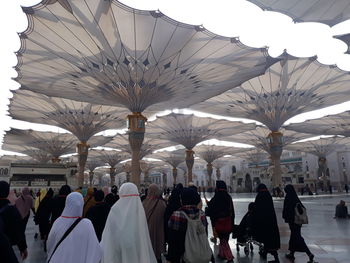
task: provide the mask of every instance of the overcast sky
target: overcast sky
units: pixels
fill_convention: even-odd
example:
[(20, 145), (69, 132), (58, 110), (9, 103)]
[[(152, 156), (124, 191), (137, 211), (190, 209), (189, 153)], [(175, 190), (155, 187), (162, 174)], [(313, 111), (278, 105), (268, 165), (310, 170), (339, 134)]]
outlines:
[[(244, 44), (254, 47), (268, 46), (270, 55), (279, 56), (285, 48), (291, 55), (302, 57), (317, 55), (320, 62), (326, 64), (336, 64), (339, 68), (350, 71), (350, 55), (344, 53), (347, 49), (346, 44), (332, 37), (339, 34), (350, 33), (350, 20), (337, 25), (331, 28), (325, 24), (315, 23), (303, 23), (295, 24), (290, 17), (279, 13), (263, 11), (258, 7), (244, 0), (164, 0), (122, 0), (121, 2), (135, 8), (153, 10), (158, 9), (172, 18), (182, 22), (193, 24), (201, 24), (209, 30), (215, 33), (230, 37), (239, 37)], [(0, 107), (0, 135), (2, 139), (3, 132), (11, 127), (30, 129), (57, 131), (65, 131), (51, 126), (34, 124), (13, 120), (7, 116), (7, 110), (8, 98), (12, 97), (10, 90), (18, 89), (20, 85), (11, 79), (17, 75), (13, 67), (18, 62), (14, 53), (21, 47), (17, 33), (25, 30), (27, 26), (27, 19), (20, 6), (30, 6), (41, 1), (36, 0), (9, 0), (2, 3), (3, 10), (0, 20), (2, 38), (0, 49), (0, 82), (1, 86)], [(299, 122), (306, 119), (317, 118), (329, 114), (334, 114), (350, 109), (350, 102), (348, 102), (321, 110), (303, 114), (293, 118), (288, 122)], [(7, 152), (0, 150), (0, 155)]]

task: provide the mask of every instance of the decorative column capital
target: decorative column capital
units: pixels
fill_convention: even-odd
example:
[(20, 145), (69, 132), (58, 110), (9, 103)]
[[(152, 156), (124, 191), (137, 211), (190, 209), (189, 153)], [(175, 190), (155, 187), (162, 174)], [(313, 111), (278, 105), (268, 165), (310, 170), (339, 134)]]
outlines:
[(145, 123), (147, 122), (147, 118), (142, 115), (141, 112), (133, 112), (133, 113), (127, 116), (128, 120), (128, 125), (129, 133), (132, 132), (144, 133), (145, 131)]

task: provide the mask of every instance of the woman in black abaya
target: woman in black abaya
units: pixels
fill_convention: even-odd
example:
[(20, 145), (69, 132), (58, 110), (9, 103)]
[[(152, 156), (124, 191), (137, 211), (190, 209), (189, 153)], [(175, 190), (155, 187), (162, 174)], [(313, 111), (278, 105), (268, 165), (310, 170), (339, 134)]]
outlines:
[(301, 235), (301, 226), (294, 223), (295, 214), (295, 210), (296, 204), (300, 203), (304, 207), (299, 199), (293, 186), (288, 184), (285, 188), (286, 196), (284, 202), (282, 216), (287, 224), (288, 222), (291, 233), (289, 243), (289, 249), (290, 253), (285, 255), (288, 259), (293, 260), (295, 259), (294, 254), (296, 252), (306, 252), (310, 259), (309, 263), (313, 262), (314, 256), (310, 251)]
[(264, 245), (264, 250), (260, 253), (263, 258), (266, 258), (268, 253), (272, 254), (275, 258), (275, 262), (279, 262), (278, 254), (277, 252), (280, 247), (280, 236), (278, 227), (277, 220), (272, 198), (270, 193), (267, 188), (265, 184), (260, 184), (257, 188), (257, 195), (254, 203), (255, 203), (254, 209), (252, 213), (252, 232), (254, 240), (258, 241)]

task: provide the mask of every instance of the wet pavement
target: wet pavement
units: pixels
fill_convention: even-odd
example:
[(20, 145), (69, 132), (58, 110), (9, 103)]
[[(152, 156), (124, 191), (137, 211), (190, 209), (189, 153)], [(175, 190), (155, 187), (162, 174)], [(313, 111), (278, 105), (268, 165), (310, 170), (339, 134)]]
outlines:
[[(342, 199), (350, 206), (350, 195), (340, 194), (334, 194), (332, 195), (306, 196), (300, 197), (308, 212), (309, 224), (302, 227), (302, 234), (311, 251), (315, 256), (315, 261), (321, 263), (350, 263), (350, 219), (334, 219), (335, 206)], [(27, 260), (22, 261), (28, 263), (42, 263), (46, 262), (46, 256), (43, 250), (42, 241), (34, 239), (34, 234), (38, 231), (38, 227), (34, 225), (32, 216), (29, 221), (26, 233), (27, 237), (29, 255)], [(289, 230), (288, 226), (283, 220), (281, 216), (283, 203), (283, 199), (275, 199), (274, 203), (279, 223), (279, 227), (281, 238), (281, 248), (279, 252), (281, 262), (291, 262), (283, 256), (288, 252)], [(230, 245), (235, 257), (234, 262), (244, 263), (267, 262), (260, 258), (258, 251), (258, 247), (254, 246), (253, 252), (246, 256), (242, 247), (239, 253), (236, 250), (236, 241), (231, 238)], [(250, 194), (237, 194), (232, 195), (234, 203), (236, 215), (236, 223), (238, 224), (246, 212), (249, 202), (254, 201), (254, 195)], [(305, 263), (309, 260), (305, 253), (296, 253), (296, 263)], [(215, 252), (217, 253), (217, 247), (211, 243)], [(273, 260), (273, 256), (269, 255), (267, 260)], [(218, 263), (227, 262), (217, 259)], [(210, 235), (211, 237), (211, 229), (209, 226)], [(132, 263), (140, 263), (138, 262), (129, 262)]]

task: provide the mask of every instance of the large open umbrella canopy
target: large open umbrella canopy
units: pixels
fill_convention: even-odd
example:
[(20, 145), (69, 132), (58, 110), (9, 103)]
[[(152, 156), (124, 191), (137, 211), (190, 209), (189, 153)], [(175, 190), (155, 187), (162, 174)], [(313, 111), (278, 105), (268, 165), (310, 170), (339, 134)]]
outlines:
[(247, 0), (257, 5), (265, 10), (273, 11), (277, 11), (285, 14), (293, 18), (294, 22), (317, 22), (324, 23), (331, 26), (344, 21), (350, 18), (350, 2), (347, 0)]
[(207, 170), (209, 185), (208, 184), (209, 187), (213, 186), (212, 182), (213, 166), (213, 162), (218, 159), (226, 155), (229, 155), (244, 151), (245, 151), (245, 149), (236, 147), (219, 146), (215, 145), (202, 144), (195, 147), (194, 150), (196, 153), (196, 155), (199, 155), (201, 159), (205, 160), (207, 164)]
[(42, 163), (44, 164), (49, 162), (52, 158), (50, 154), (34, 147), (22, 145), (23, 144), (8, 144), (4, 143), (2, 146), (2, 149), (8, 151), (15, 152), (27, 155), (31, 157), (35, 162)]
[(292, 123), (285, 127), (286, 129), (298, 132), (302, 132), (307, 133), (318, 135), (341, 135), (346, 137), (350, 137), (350, 111), (346, 111), (341, 113), (327, 116), (321, 118), (309, 120), (301, 123)]
[(24, 130), (13, 128), (11, 130), (7, 131), (4, 137), (4, 144), (13, 145), (20, 145), (33, 147), (45, 152), (50, 155), (53, 163), (60, 162), (60, 156), (67, 154), (74, 153), (76, 148), (77, 140), (73, 134), (69, 133), (44, 132), (32, 130)]
[[(312, 135), (282, 129), (278, 133), (269, 131), (271, 130), (264, 126), (258, 126), (255, 130), (249, 131), (231, 136), (223, 138), (223, 140), (242, 143), (247, 143), (252, 145), (265, 151), (269, 154), (274, 166), (273, 173), (273, 182), (274, 186), (279, 186), (282, 182), (281, 173), (280, 158), (282, 153), (285, 146), (297, 141), (312, 137)], [(278, 135), (283, 134), (283, 137)]]
[[(296, 58), (285, 53), (281, 56), (282, 60), (269, 68), (264, 75), (251, 79), (244, 83), (240, 86), (192, 107), (195, 109), (215, 114), (233, 117), (239, 117), (253, 119), (262, 123), (268, 127), (271, 132), (269, 135), (271, 143), (278, 147), (282, 147), (283, 138), (283, 134), (280, 130), (281, 126), (289, 119), (301, 113), (333, 105), (350, 100), (350, 91), (348, 84), (350, 80), (350, 76), (349, 72), (343, 71), (333, 66), (327, 66), (319, 63), (315, 57), (311, 58)], [(280, 156), (276, 155), (272, 158), (280, 158)]]
[(0, 156), (0, 163), (4, 162), (13, 163), (26, 163), (33, 162), (33, 158), (29, 156), (11, 155), (4, 155)]
[(252, 123), (247, 124), (240, 122), (234, 122), (220, 119), (198, 117), (192, 114), (179, 114), (171, 113), (171, 114), (159, 117), (154, 121), (148, 123), (148, 135), (153, 138), (169, 140), (177, 144), (183, 145), (186, 149), (186, 162), (188, 169), (188, 182), (192, 182), (192, 169), (194, 161), (194, 153), (193, 148), (199, 143), (211, 139), (219, 138), (225, 136), (232, 135), (255, 129), (256, 125)]
[(125, 152), (114, 150), (100, 150), (94, 149), (91, 151), (91, 155), (96, 158), (100, 160), (104, 163), (110, 166), (110, 171), (109, 169), (110, 177), (110, 184), (111, 186), (115, 185), (116, 167), (116, 165), (125, 160), (130, 159), (130, 154), (129, 154)]
[(289, 150), (298, 151), (312, 154), (318, 157), (319, 172), (319, 176), (324, 180), (324, 183), (326, 183), (327, 177), (327, 163), (327, 156), (332, 153), (339, 149), (343, 149), (350, 144), (350, 138), (337, 136), (331, 136), (333, 137), (321, 138), (316, 140), (312, 140), (291, 144), (285, 148)]
[(237, 155), (234, 155), (248, 161), (250, 165), (254, 165), (257, 166), (263, 161), (268, 159), (269, 157), (269, 156), (266, 151), (260, 148), (254, 147), (255, 148), (250, 148), (246, 151), (239, 153), (235, 154)]
[(185, 161), (185, 150), (183, 149), (177, 149), (179, 150), (171, 151), (164, 151), (155, 153), (150, 156), (152, 158), (159, 159), (171, 165), (172, 169), (173, 180), (173, 184), (176, 184), (177, 182), (177, 168), (179, 165), (180, 164)]
[(122, 108), (92, 104), (84, 102), (77, 101), (55, 97), (49, 97), (42, 94), (22, 89), (13, 91), (14, 95), (9, 106), (9, 112), (11, 117), (20, 120), (57, 126), (70, 132), (76, 136), (80, 142), (77, 145), (77, 150), (79, 154), (79, 185), (82, 185), (83, 179), (84, 169), (88, 153), (88, 148), (92, 145), (101, 146), (113, 138), (108, 137), (97, 137), (103, 140), (95, 141), (101, 144), (91, 143), (91, 139), (95, 134), (108, 129), (118, 129), (125, 128), (125, 121), (123, 117), (126, 111)]
[[(93, 181), (95, 173), (95, 169), (97, 168), (105, 165), (106, 164), (97, 158), (93, 157), (89, 156), (91, 157), (88, 157), (85, 167), (88, 169), (89, 173), (89, 180), (90, 188), (93, 184)], [(100, 180), (99, 183), (101, 183)]]
[[(219, 94), (242, 83), (247, 80), (263, 73), (276, 59), (269, 57), (265, 48), (251, 48), (244, 45), (236, 38), (230, 38), (217, 35), (200, 26), (185, 24), (174, 20), (157, 11), (144, 11), (130, 8), (115, 0), (108, 1), (100, 0), (56, 0), (52, 1), (43, 1), (35, 6), (23, 8), (29, 23), (28, 29), (20, 34), (22, 46), (17, 53), (18, 61), (16, 68), (18, 75), (17, 80), (23, 88), (49, 95), (101, 104), (126, 107), (132, 114), (128, 115), (129, 123), (129, 138), (135, 152), (140, 150), (145, 130), (144, 124), (147, 119), (141, 113), (145, 111), (157, 111), (173, 108), (185, 107)], [(139, 160), (132, 159), (132, 180), (137, 183)]]

